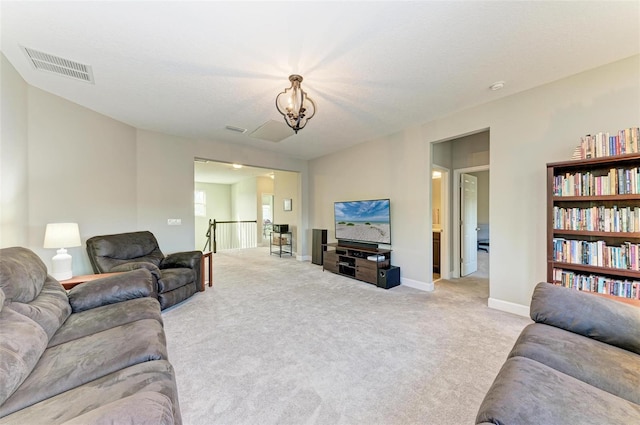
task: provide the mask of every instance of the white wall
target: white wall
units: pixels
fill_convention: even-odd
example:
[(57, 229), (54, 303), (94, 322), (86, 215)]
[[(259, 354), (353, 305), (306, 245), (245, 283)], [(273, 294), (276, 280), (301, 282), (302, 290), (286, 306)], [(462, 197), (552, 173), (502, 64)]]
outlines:
[(477, 178), (477, 224), (488, 224), (490, 219), (489, 215), (490, 211), (489, 196), (489, 176), (490, 170), (482, 171), (469, 173)]
[[(300, 224), (301, 208), (299, 182), (299, 174), (294, 172), (276, 171), (274, 181), (274, 224), (288, 224), (290, 233), (292, 231), (292, 252), (302, 255), (298, 250), (298, 236), (306, 232), (301, 231)], [(292, 199), (292, 207), (291, 211), (284, 211), (284, 199)]]
[(420, 128), (412, 128), (392, 136), (352, 147), (337, 153), (313, 160), (309, 162), (310, 194), (310, 228), (328, 228), (328, 240), (335, 241), (333, 206), (336, 201), (389, 198), (391, 202), (392, 263), (401, 267), (402, 281), (427, 288), (427, 283), (432, 281), (431, 234), (431, 179), (429, 154), (430, 146), (420, 141), (424, 139)]
[(333, 229), (333, 201), (388, 196), (392, 202), (392, 233), (393, 245), (392, 262), (402, 267), (402, 280), (429, 282), (431, 278), (431, 236), (428, 230), (431, 219), (429, 166), (431, 162), (431, 143), (490, 129), (490, 150), (491, 178), (490, 195), (491, 213), (490, 306), (527, 315), (531, 293), (536, 283), (546, 279), (546, 198), (545, 175), (547, 162), (570, 159), (574, 147), (584, 134), (600, 131), (615, 131), (640, 124), (640, 55), (448, 116), (406, 131), (310, 161), (309, 167), (310, 207), (310, 227)]
[[(29, 234), (27, 246), (35, 251), (48, 265), (56, 250), (42, 248), (46, 224), (54, 222), (78, 222), (82, 241), (91, 236), (110, 233), (136, 230), (136, 133), (134, 128), (29, 85), (28, 92), (28, 164)], [(90, 272), (91, 268), (84, 247), (67, 249), (73, 257), (73, 273), (78, 274)]]
[(28, 159), (27, 155), (28, 125), (27, 119), (28, 109), (28, 86), (4, 56), (0, 52), (0, 91), (2, 95), (0, 113), (0, 167), (0, 248), (12, 246), (24, 246), (28, 244)]
[(209, 223), (209, 219), (220, 221), (227, 221), (231, 220), (231, 186), (227, 184), (220, 184), (196, 182), (195, 189), (204, 191), (206, 198), (206, 217), (195, 217), (195, 245), (193, 249), (202, 250), (207, 241), (206, 234)]
[(257, 183), (255, 178), (249, 178), (237, 183), (233, 184), (231, 188), (232, 208), (232, 220), (238, 221), (251, 220), (257, 220), (257, 210), (259, 203), (256, 195), (257, 191)]
[(640, 122), (640, 55), (630, 58), (487, 104), (476, 107), (427, 124), (423, 128), (428, 143), (468, 133), (477, 129), (490, 128), (490, 162), (491, 166), (490, 199), (491, 208), (490, 305), (523, 313), (527, 310), (517, 306), (528, 306), (533, 288), (537, 282), (545, 280), (546, 258), (546, 189), (545, 166), (547, 162), (569, 159), (581, 136), (598, 131), (612, 131), (636, 125)]
[[(263, 226), (264, 220), (262, 210), (262, 199), (263, 195), (274, 195), (274, 179), (267, 177), (258, 177), (256, 180), (256, 185), (257, 191), (256, 195), (257, 201), (257, 234), (258, 232), (257, 242), (259, 246), (263, 244)], [(268, 239), (264, 237), (264, 241), (268, 243)]]

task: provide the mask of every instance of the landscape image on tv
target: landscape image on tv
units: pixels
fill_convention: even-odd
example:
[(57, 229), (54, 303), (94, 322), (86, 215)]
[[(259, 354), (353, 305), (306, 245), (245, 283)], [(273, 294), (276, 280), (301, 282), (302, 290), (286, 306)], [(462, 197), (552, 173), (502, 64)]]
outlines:
[(388, 198), (381, 200), (356, 201), (344, 202), (335, 202), (334, 206), (336, 239), (359, 241), (387, 244), (391, 244), (390, 227), (390, 202)]

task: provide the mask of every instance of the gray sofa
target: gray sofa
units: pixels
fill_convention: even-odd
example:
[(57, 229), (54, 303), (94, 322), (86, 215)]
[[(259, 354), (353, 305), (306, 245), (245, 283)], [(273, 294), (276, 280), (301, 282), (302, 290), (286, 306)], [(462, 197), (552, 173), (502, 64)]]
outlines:
[(167, 359), (166, 344), (159, 303), (153, 296), (153, 278), (148, 270), (140, 269), (78, 285), (67, 293), (58, 281), (47, 275), (46, 265), (32, 252), (24, 247), (0, 248), (0, 424), (63, 424), (68, 425), (91, 424), (181, 424), (176, 383), (173, 370)]
[(598, 424), (640, 424), (640, 308), (613, 300), (541, 282), (536, 286), (532, 299), (530, 314), (535, 323), (528, 325), (522, 332), (481, 405), (476, 420), (477, 424), (525, 425), (530, 424)]
[(193, 251), (174, 253), (165, 256), (162, 252), (154, 235), (148, 231), (133, 232), (90, 237), (86, 242), (86, 247), (89, 258), (95, 273), (119, 272), (142, 268), (150, 270), (154, 278), (155, 293), (163, 310), (189, 298), (197, 291), (205, 291), (201, 281), (201, 267), (202, 251)]

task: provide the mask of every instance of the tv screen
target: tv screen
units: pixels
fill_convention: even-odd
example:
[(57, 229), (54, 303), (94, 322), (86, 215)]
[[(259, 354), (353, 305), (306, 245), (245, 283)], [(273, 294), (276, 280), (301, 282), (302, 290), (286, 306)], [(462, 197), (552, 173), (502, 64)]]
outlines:
[(381, 199), (379, 200), (351, 201), (345, 202), (335, 202), (334, 206), (335, 226), (335, 235), (337, 240), (347, 240), (386, 244), (391, 244), (390, 225), (390, 199)]

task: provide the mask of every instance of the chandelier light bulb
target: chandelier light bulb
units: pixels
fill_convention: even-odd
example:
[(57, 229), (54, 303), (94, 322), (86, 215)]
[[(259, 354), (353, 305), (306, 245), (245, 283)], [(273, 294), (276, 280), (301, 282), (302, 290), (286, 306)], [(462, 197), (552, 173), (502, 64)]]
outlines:
[(304, 128), (308, 120), (312, 118), (315, 114), (316, 107), (314, 102), (301, 88), (301, 83), (303, 79), (300, 75), (293, 74), (288, 78), (291, 82), (291, 86), (277, 96), (276, 101), (276, 105), (277, 109), (283, 116), (286, 124), (293, 129), (296, 134), (300, 129)]

